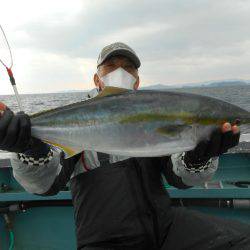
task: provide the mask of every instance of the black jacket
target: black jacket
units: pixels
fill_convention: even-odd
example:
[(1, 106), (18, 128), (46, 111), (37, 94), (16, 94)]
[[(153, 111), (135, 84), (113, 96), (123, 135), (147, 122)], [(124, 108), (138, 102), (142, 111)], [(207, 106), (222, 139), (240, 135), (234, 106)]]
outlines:
[[(132, 158), (111, 164), (102, 160), (103, 167), (97, 168), (86, 173), (80, 174), (70, 180), (70, 184), (75, 214), (78, 250), (82, 248), (86, 245), (97, 245), (105, 243), (107, 246), (122, 245), (125, 249), (132, 246), (136, 249), (140, 249), (139, 246), (151, 246), (150, 249), (158, 249), (167, 233), (168, 228), (172, 221), (172, 215), (169, 196), (163, 186), (162, 177), (163, 174), (170, 184), (180, 188), (189, 188), (172, 171), (172, 163), (170, 157), (161, 157), (157, 158)], [(60, 191), (69, 180), (69, 178), (80, 155), (63, 161), (63, 169), (48, 192), (42, 195), (53, 195)]]

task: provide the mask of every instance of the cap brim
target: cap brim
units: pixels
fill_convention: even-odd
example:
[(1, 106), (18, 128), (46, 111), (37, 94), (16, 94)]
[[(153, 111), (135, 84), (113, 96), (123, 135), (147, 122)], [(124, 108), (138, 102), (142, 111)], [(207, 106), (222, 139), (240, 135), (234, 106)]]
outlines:
[(126, 57), (130, 59), (134, 64), (136, 68), (139, 68), (141, 64), (139, 58), (134, 54), (130, 51), (125, 49), (118, 49), (116, 50), (115, 50), (106, 55), (102, 60), (97, 66), (97, 67), (99, 66), (106, 60), (112, 56), (114, 56), (121, 55)]

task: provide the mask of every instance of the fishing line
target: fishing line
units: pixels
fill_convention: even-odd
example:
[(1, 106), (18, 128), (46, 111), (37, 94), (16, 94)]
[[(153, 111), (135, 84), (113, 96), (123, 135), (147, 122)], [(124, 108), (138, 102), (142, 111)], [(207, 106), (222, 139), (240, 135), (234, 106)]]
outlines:
[(7, 64), (4, 63), (3, 60), (0, 59), (0, 63), (6, 68), (10, 81), (11, 84), (13, 88), (16, 98), (20, 111), (24, 111), (23, 110), (20, 97), (18, 93), (18, 91), (16, 85), (15, 79), (12, 71), (13, 63), (13, 58), (11, 48), (8, 41), (7, 37), (4, 31), (4, 30), (0, 24), (0, 28), (3, 35), (8, 48), (11, 61), (10, 65), (8, 68)]
[[(11, 60), (11, 64), (9, 68), (12, 68), (13, 64), (13, 58), (11, 48), (8, 41), (5, 33), (1, 25), (0, 24), (0, 28), (4, 37), (6, 43), (9, 51), (9, 53)], [(0, 57), (0, 61), (5, 68), (8, 68), (6, 64), (1, 60), (1, 59)]]

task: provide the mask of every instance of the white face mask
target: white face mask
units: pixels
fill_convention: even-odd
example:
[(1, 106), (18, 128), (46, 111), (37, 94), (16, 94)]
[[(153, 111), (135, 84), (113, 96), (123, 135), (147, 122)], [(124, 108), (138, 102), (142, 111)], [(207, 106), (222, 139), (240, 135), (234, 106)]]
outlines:
[(123, 88), (130, 89), (134, 89), (134, 85), (137, 79), (136, 78), (121, 67), (120, 67), (115, 70), (109, 73), (102, 77), (99, 76), (105, 86), (110, 86)]

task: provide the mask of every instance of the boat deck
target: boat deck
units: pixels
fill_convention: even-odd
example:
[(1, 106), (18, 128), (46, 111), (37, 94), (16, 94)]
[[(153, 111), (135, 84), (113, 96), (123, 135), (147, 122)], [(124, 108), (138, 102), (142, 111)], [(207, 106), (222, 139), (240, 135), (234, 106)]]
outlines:
[[(75, 229), (74, 225), (73, 210), (71, 203), (71, 195), (69, 191), (61, 191), (58, 195), (47, 197), (37, 196), (26, 192), (16, 181), (13, 177), (9, 159), (0, 158), (0, 185), (4, 184), (8, 187), (0, 192), (0, 208), (12, 204), (29, 204), (33, 207), (23, 212), (11, 213), (10, 217), (12, 221), (15, 238), (15, 249), (22, 250), (53, 250), (63, 250), (76, 249)], [(250, 224), (250, 186), (237, 187), (234, 182), (239, 181), (244, 182), (250, 179), (250, 153), (237, 153), (235, 154), (226, 154), (220, 157), (219, 168), (212, 181), (201, 187), (196, 187), (186, 190), (179, 190), (172, 187), (165, 182), (164, 186), (168, 191), (175, 205), (183, 205), (211, 214), (230, 219), (235, 219)], [(0, 229), (1, 235), (0, 250), (8, 250), (9, 237), (5, 227), (3, 218), (0, 212)]]

